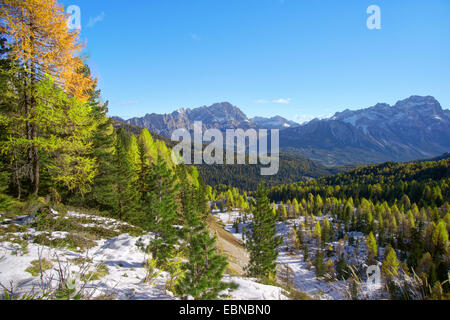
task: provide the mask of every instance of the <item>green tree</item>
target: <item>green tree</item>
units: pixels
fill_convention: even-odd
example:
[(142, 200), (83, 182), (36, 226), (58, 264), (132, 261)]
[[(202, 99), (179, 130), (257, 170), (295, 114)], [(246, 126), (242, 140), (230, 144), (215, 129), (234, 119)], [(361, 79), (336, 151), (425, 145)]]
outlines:
[(142, 220), (141, 225), (152, 231), (156, 237), (150, 244), (152, 254), (154, 259), (157, 259), (159, 264), (162, 265), (167, 262), (167, 259), (173, 255), (178, 238), (178, 233), (175, 225), (179, 222), (178, 213), (178, 204), (176, 200), (176, 196), (178, 191), (178, 186), (174, 172), (169, 168), (161, 156), (158, 156), (156, 162), (151, 168), (150, 173), (147, 178), (147, 185), (149, 185), (149, 191), (143, 195), (142, 213), (140, 215)]
[(326, 266), (324, 262), (324, 255), (321, 249), (316, 254), (314, 261), (314, 265), (315, 269), (316, 277), (321, 277), (325, 274)]
[[(100, 103), (100, 90), (94, 89), (90, 92), (90, 96), (88, 103), (92, 108), (92, 117), (97, 126), (92, 136), (92, 148), (91, 157), (96, 159), (97, 170), (93, 181), (91, 190), (86, 196), (85, 203), (89, 206), (105, 211), (112, 211), (116, 196), (115, 189), (116, 178), (115, 174), (116, 172), (113, 162), (115, 149), (116, 133), (112, 123), (112, 119), (107, 116), (108, 110), (108, 102), (104, 103)], [(90, 68), (86, 65), (83, 72), (90, 75)]]
[(320, 244), (321, 241), (322, 235), (321, 227), (320, 222), (321, 221), (317, 221), (317, 222), (314, 229), (314, 236)]
[(250, 260), (247, 269), (250, 276), (254, 276), (262, 278), (266, 277), (274, 279), (276, 274), (276, 260), (278, 256), (277, 248), (282, 244), (282, 238), (275, 235), (277, 234), (276, 228), (277, 224), (276, 220), (276, 216), (273, 215), (269, 200), (267, 196), (267, 191), (263, 184), (259, 184), (256, 196), (256, 210), (253, 217), (251, 229), (246, 236), (247, 239), (246, 246), (250, 253)]
[(440, 220), (435, 229), (432, 236), (433, 245), (435, 254), (440, 255), (445, 255), (448, 251), (448, 244), (449, 238), (448, 236), (446, 224), (444, 220)]
[(183, 278), (177, 286), (177, 292), (180, 292), (184, 298), (192, 297), (197, 300), (215, 299), (221, 291), (227, 288), (227, 284), (222, 282), (223, 274), (227, 265), (226, 258), (218, 253), (215, 244), (216, 238), (210, 235), (205, 222), (201, 214), (197, 209), (198, 206), (194, 203), (196, 188), (187, 184), (185, 175), (182, 179), (182, 200), (183, 214), (186, 222), (185, 227), (187, 230), (186, 238), (188, 251), (188, 261), (185, 267), (185, 274)]
[(397, 258), (397, 256), (395, 251), (391, 246), (382, 265), (382, 274), (383, 274), (388, 278), (390, 278), (398, 275), (398, 271), (400, 264), (400, 263)]
[(347, 263), (345, 258), (344, 255), (341, 255), (341, 256), (337, 262), (335, 267), (338, 279), (348, 279), (348, 278), (350, 275), (350, 270)]
[(368, 263), (371, 264), (375, 264), (378, 256), (378, 248), (377, 244), (376, 239), (372, 232), (371, 231), (366, 241), (366, 243), (368, 250)]
[(331, 227), (332, 229), (331, 224), (327, 218), (325, 219), (324, 219), (322, 228), (321, 233), (321, 237), (323, 245), (324, 244), (330, 241), (331, 237), (331, 231), (332, 233)]
[(113, 214), (119, 219), (126, 219), (134, 216), (138, 209), (138, 205), (139, 195), (136, 186), (136, 173), (133, 169), (127, 148), (128, 144), (128, 137), (123, 128), (120, 128), (117, 133), (113, 163), (115, 171), (115, 190), (116, 196), (113, 203)]

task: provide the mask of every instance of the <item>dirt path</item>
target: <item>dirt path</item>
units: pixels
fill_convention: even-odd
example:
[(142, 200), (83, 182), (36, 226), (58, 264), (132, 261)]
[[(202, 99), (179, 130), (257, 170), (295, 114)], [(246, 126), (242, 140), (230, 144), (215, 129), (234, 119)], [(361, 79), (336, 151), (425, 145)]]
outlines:
[(245, 276), (244, 268), (248, 264), (249, 260), (248, 252), (245, 249), (242, 242), (235, 238), (234, 236), (224, 229), (224, 227), (216, 218), (211, 216), (207, 221), (211, 231), (217, 236), (217, 241), (218, 249), (228, 257), (229, 267), (229, 272), (239, 276)]

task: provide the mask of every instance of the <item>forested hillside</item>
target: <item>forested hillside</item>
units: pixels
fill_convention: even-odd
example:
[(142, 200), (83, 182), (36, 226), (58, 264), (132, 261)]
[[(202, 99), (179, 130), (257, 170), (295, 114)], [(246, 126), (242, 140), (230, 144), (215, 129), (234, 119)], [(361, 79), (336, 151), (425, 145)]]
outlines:
[[(280, 165), (279, 172), (273, 176), (261, 176), (261, 172), (262, 164), (254, 165), (248, 164), (248, 156), (246, 157), (247, 165), (227, 165), (224, 153), (224, 165), (194, 165), (198, 170), (200, 175), (206, 184), (211, 186), (226, 185), (236, 187), (242, 190), (256, 190), (259, 183), (263, 182), (270, 185), (303, 181), (346, 171), (356, 166), (326, 167), (319, 163), (305, 158), (299, 155), (284, 153), (280, 153)], [(115, 128), (122, 128), (128, 133), (132, 135), (138, 136), (144, 128), (113, 120), (113, 124)], [(172, 147), (178, 143), (155, 133), (148, 131), (156, 141), (163, 141), (166, 145)]]
[[(367, 265), (382, 262), (382, 271), (392, 296), (398, 298), (411, 298), (418, 295), (423, 298), (448, 296), (450, 290), (448, 274), (450, 264), (448, 231), (450, 231), (449, 185), (450, 181), (450, 159), (444, 159), (439, 161), (432, 161), (405, 163), (388, 163), (356, 169), (352, 171), (310, 181), (272, 187), (268, 196), (274, 201), (280, 201), (279, 212), (281, 220), (290, 217), (305, 217), (306, 221), (299, 224), (295, 230), (296, 247), (307, 252), (310, 241), (317, 236), (322, 242), (323, 251), (319, 250), (319, 258), (322, 259), (328, 242), (341, 241), (345, 245), (355, 232), (363, 234), (366, 239), (367, 254)], [(334, 270), (344, 276), (349, 277), (342, 270), (350, 266), (361, 272), (364, 266), (354, 261), (347, 266), (349, 257), (341, 254), (336, 257)]]
[(327, 168), (319, 163), (297, 155), (281, 153), (279, 157), (280, 161), (280, 165), (278, 173), (272, 176), (261, 176), (261, 168), (267, 166), (259, 165), (252, 165), (248, 164), (244, 165), (201, 165), (197, 166), (200, 174), (204, 180), (208, 185), (215, 186), (223, 184), (239, 188), (242, 190), (256, 190), (258, 184), (262, 182), (268, 185), (275, 185), (283, 183), (287, 183), (305, 181), (315, 178), (326, 176), (336, 173), (345, 171), (347, 168), (341, 167)]
[[(448, 154), (433, 159), (404, 163), (389, 162), (357, 168), (343, 167), (329, 168), (298, 155), (280, 154), (280, 171), (274, 176), (261, 176), (261, 165), (193, 165), (175, 164), (172, 160), (172, 149), (175, 143), (146, 129), (115, 121), (108, 117), (108, 102), (103, 103), (100, 89), (83, 53), (79, 30), (68, 30), (66, 9), (56, 0), (1, 0), (0, 12), (0, 300), (35, 299), (49, 300), (112, 299), (193, 299), (200, 300), (231, 299), (450, 299), (450, 293), (450, 171)], [(212, 122), (226, 125), (241, 113), (237, 108), (227, 106), (224, 121), (214, 120), (223, 105), (186, 112), (203, 115)], [(293, 141), (298, 140), (298, 128), (289, 130)], [(429, 121), (445, 129), (441, 120), (434, 118)], [(98, 295), (87, 292), (87, 288), (101, 289)], [(328, 141), (314, 137), (327, 145), (321, 152), (328, 153)]]
[[(34, 239), (36, 243), (49, 246), (82, 248), (93, 241), (91, 229), (52, 219), (52, 213), (55, 208), (65, 215), (67, 205), (98, 212), (104, 216), (127, 222), (153, 234), (153, 239), (143, 251), (152, 254), (147, 268), (157, 268), (173, 273), (170, 291), (179, 296), (208, 299), (215, 298), (227, 286), (221, 282), (226, 265), (226, 258), (216, 252), (214, 237), (210, 235), (204, 219), (209, 213), (204, 185), (195, 167), (175, 166), (170, 159), (171, 149), (161, 140), (155, 140), (147, 130), (129, 133), (123, 128), (114, 128), (112, 120), (107, 117), (107, 103), (100, 103), (100, 92), (87, 64), (80, 54), (82, 49), (79, 39), (79, 30), (69, 31), (64, 7), (54, 0), (8, 1), (0, 4), (0, 14), (2, 23), (0, 47), (0, 145), (1, 157), (0, 204), (1, 220), (7, 224), (0, 231), (0, 241), (20, 243), (26, 249), (28, 239), (12, 237), (7, 231), (11, 222), (24, 214), (29, 214), (33, 229), (48, 232), (49, 238), (42, 242), (43, 235)], [(51, 240), (53, 231), (70, 232), (58, 241)], [(54, 294), (65, 295), (65, 291), (60, 288)], [(177, 258), (176, 271), (170, 262)], [(11, 230), (18, 228), (16, 224), (11, 224)]]
[(407, 196), (413, 202), (420, 206), (440, 206), (449, 199), (449, 181), (450, 177), (449, 158), (438, 161), (427, 161), (404, 163), (395, 163), (391, 162), (360, 168), (344, 173), (322, 178), (308, 182), (274, 187), (270, 193), (273, 200), (286, 200), (293, 197), (301, 198), (307, 197), (309, 193), (323, 197), (347, 198), (352, 197), (357, 204), (363, 198), (374, 202), (385, 201), (394, 204)]

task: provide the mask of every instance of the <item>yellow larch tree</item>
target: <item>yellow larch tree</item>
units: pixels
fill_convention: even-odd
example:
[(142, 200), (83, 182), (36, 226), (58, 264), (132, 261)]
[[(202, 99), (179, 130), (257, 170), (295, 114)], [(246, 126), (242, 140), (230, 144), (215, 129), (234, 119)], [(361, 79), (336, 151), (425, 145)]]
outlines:
[(23, 82), (23, 92), (20, 93), (22, 104), (20, 112), (20, 120), (24, 122), (24, 137), (27, 141), (27, 158), (29, 169), (29, 177), (33, 187), (33, 193), (37, 195), (39, 188), (40, 172), (39, 149), (39, 117), (36, 117), (36, 110), (38, 103), (37, 83), (50, 75), (56, 86), (64, 90), (67, 95), (76, 99), (81, 102), (86, 102), (89, 98), (89, 94), (97, 82), (81, 71), (84, 65), (83, 61), (79, 56), (83, 47), (79, 40), (79, 34), (78, 30), (70, 31), (67, 24), (68, 16), (65, 12), (64, 7), (55, 0), (1, 0), (0, 5), (0, 31), (2, 36), (7, 42), (8, 54), (23, 71), (25, 75)]

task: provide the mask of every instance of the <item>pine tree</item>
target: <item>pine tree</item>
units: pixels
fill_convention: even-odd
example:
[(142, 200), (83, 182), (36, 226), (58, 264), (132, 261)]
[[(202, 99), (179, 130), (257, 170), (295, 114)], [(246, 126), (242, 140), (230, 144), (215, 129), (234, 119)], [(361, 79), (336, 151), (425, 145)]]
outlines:
[[(11, 49), (6, 47), (6, 39), (0, 37), (0, 139), (0, 160), (3, 166), (2, 170), (5, 174), (5, 184), (8, 185), (11, 181), (16, 193), (17, 199), (21, 199), (24, 191), (22, 180), (30, 177), (29, 172), (29, 159), (27, 159), (27, 147), (19, 144), (7, 144), (8, 139), (18, 139), (22, 137), (26, 127), (14, 120), (22, 116), (19, 106), (24, 104), (23, 97), (20, 93), (24, 91), (24, 79), (26, 75), (26, 71), (17, 65), (9, 54)], [(8, 171), (11, 175), (7, 174)]]
[(316, 277), (321, 277), (324, 275), (326, 266), (325, 267), (324, 260), (324, 255), (322, 251), (323, 250), (318, 250), (314, 259), (314, 264), (316, 275)]
[(345, 206), (344, 211), (343, 218), (345, 225), (346, 230), (349, 231), (350, 226), (350, 222), (353, 214), (353, 210), (354, 210), (352, 201), (348, 200)]
[(348, 279), (348, 278), (350, 275), (350, 270), (348, 266), (345, 258), (344, 255), (341, 255), (341, 256), (337, 262), (335, 267), (338, 279)]
[(209, 300), (217, 298), (218, 294), (222, 291), (227, 288), (227, 284), (222, 282), (223, 274), (227, 266), (226, 257), (218, 254), (215, 245), (216, 241), (216, 237), (211, 237), (204, 223), (200, 223), (200, 225), (190, 232), (194, 233), (190, 236), (189, 247), (189, 261), (186, 268), (185, 275), (178, 289), (185, 296), (190, 296), (198, 300)]
[(273, 215), (269, 200), (267, 196), (267, 191), (263, 184), (259, 184), (256, 196), (256, 210), (253, 215), (252, 227), (246, 236), (247, 238), (246, 246), (250, 253), (250, 260), (247, 269), (250, 276), (274, 278), (276, 274), (276, 261), (278, 254), (277, 248), (282, 244), (282, 238), (275, 235), (277, 234), (276, 228), (277, 224), (276, 220), (276, 216)]
[(142, 139), (138, 139), (138, 152), (137, 175), (137, 184), (138, 190), (142, 197), (144, 195), (149, 191), (149, 186), (147, 185), (148, 179), (150, 172), (150, 167), (148, 158), (146, 154), (146, 148), (145, 143)]
[(331, 225), (328, 219), (326, 219), (328, 218), (324, 219), (322, 228), (321, 235), (322, 243), (325, 244), (330, 241), (332, 229), (331, 231)]
[(177, 291), (181, 293), (184, 298), (192, 297), (197, 300), (211, 299), (215, 299), (221, 291), (227, 288), (227, 284), (222, 282), (223, 274), (227, 266), (226, 258), (218, 253), (215, 246), (216, 238), (210, 235), (205, 222), (202, 218), (201, 213), (197, 211), (198, 206), (194, 203), (196, 188), (187, 184), (186, 174), (181, 176), (182, 202), (183, 214), (187, 231), (186, 237), (188, 252), (188, 261), (185, 267), (185, 274), (183, 278), (177, 286)]
[(141, 225), (155, 234), (155, 238), (150, 245), (153, 258), (158, 260), (159, 264), (163, 265), (174, 252), (174, 246), (177, 242), (178, 238), (177, 228), (175, 226), (179, 221), (177, 213), (178, 209), (178, 204), (176, 201), (176, 195), (178, 191), (178, 186), (176, 182), (176, 177), (172, 170), (167, 165), (163, 158), (158, 156), (156, 163), (151, 168), (151, 172), (148, 177), (146, 182), (149, 187), (149, 191), (143, 195), (143, 215), (141, 215)]

